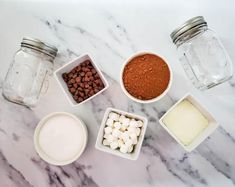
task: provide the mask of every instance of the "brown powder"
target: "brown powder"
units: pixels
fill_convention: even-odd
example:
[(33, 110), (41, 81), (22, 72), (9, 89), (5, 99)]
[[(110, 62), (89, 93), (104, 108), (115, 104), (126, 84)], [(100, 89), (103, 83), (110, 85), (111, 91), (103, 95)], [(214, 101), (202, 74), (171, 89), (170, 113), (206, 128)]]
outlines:
[(124, 85), (129, 94), (136, 98), (143, 100), (149, 100), (154, 98), (160, 95), (166, 90), (169, 83), (170, 77), (170, 73), (168, 65), (167, 65), (163, 59), (155, 55), (151, 54), (143, 54), (145, 55), (141, 55), (134, 58), (125, 66), (123, 74), (123, 79)]

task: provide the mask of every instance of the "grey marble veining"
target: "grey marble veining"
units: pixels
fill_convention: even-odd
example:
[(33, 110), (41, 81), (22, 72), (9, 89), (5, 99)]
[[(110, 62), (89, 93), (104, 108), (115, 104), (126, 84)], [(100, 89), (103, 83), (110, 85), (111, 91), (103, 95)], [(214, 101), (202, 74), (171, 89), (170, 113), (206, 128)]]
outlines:
[[(204, 15), (222, 38), (222, 41), (229, 41), (228, 52), (235, 48), (235, 41), (234, 34), (235, 26), (231, 24), (227, 18), (235, 19), (233, 8), (235, 4), (232, 0), (226, 0), (226, 2), (204, 1), (203, 0), (186, 2), (181, 0), (173, 1), (151, 1), (147, 2), (141, 1), (124, 3), (104, 2), (100, 3), (76, 1), (44, 2), (0, 1), (0, 57), (1, 63), (0, 83), (3, 80), (11, 61), (13, 54), (17, 49), (23, 36), (30, 36), (42, 39), (57, 46), (59, 50), (59, 54), (55, 62), (55, 69), (81, 54), (88, 53), (92, 56), (108, 80), (110, 86), (108, 90), (85, 104), (72, 109), (52, 76), (50, 80), (50, 86), (47, 92), (41, 99), (37, 107), (30, 109), (10, 103), (0, 97), (0, 187), (26, 187), (30, 186), (41, 187), (64, 187), (98, 187), (145, 187), (149, 186), (178, 187), (194, 186), (229, 187), (235, 186), (235, 126), (234, 122), (235, 106), (235, 96), (234, 79), (227, 83), (206, 92), (200, 92), (194, 89), (186, 78), (177, 58), (176, 51), (170, 40), (169, 35), (173, 28), (189, 17), (196, 15)], [(75, 163), (62, 167), (52, 166), (41, 160), (34, 149), (33, 142), (34, 129), (41, 118), (49, 113), (56, 111), (63, 111), (70, 112), (82, 118), (88, 127), (89, 139), (87, 147), (83, 155)], [(119, 73), (123, 62), (136, 51), (154, 51), (166, 57), (174, 72), (174, 79), (171, 90), (162, 100), (153, 104), (144, 105), (132, 102), (123, 93), (119, 84)], [(158, 123), (159, 118), (179, 99), (188, 92), (193, 93), (198, 99), (216, 118), (221, 123), (216, 131), (191, 153), (186, 153), (164, 129)], [(102, 117), (107, 107), (113, 107), (147, 117), (149, 121), (140, 156), (137, 161), (130, 161), (96, 150), (94, 146)], [(217, 19), (224, 23), (222, 28)], [(224, 12), (218, 17), (217, 11)], [(234, 62), (235, 56), (231, 53), (231, 57)], [(225, 29), (227, 24), (231, 29)]]

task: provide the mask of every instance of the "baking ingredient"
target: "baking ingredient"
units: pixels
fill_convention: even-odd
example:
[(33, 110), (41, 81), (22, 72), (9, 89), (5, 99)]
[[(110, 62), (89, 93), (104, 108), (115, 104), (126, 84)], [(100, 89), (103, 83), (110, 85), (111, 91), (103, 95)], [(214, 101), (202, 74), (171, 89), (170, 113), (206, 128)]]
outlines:
[(174, 108), (170, 111), (167, 114), (163, 119), (163, 122), (169, 130), (171, 132), (178, 138), (180, 142), (185, 145), (189, 145), (209, 124), (209, 122), (206, 118), (192, 103), (185, 99), (181, 102)]
[(102, 90), (104, 87), (103, 81), (101, 79), (98, 73), (89, 60), (87, 60), (82, 63), (76, 67), (71, 70), (70, 72), (62, 74), (63, 79), (66, 83), (69, 91), (72, 95), (74, 99), (77, 103), (79, 103), (87, 99)]
[(130, 117), (123, 115), (121, 115), (115, 112), (110, 112), (106, 121), (106, 124), (104, 129), (103, 142), (102, 140), (103, 145), (107, 146), (114, 150), (118, 149), (120, 152), (125, 153), (130, 153), (134, 151), (134, 147), (138, 142), (138, 136), (139, 138), (141, 131), (142, 126), (143, 128), (143, 122), (142, 120), (134, 119)]
[(62, 115), (57, 115), (53, 116), (47, 120), (40, 130), (38, 137), (38, 142), (40, 147), (42, 151), (52, 159), (58, 161), (64, 161), (69, 160), (73, 158), (82, 150), (85, 143), (85, 138), (84, 131), (82, 128), (82, 124), (79, 124), (79, 121), (70, 116), (60, 114)]
[(141, 100), (149, 100), (155, 98), (160, 95), (167, 89), (170, 79), (170, 71), (168, 66), (164, 60), (158, 56), (153, 54), (144, 54), (133, 58), (129, 63), (125, 66), (123, 74), (123, 80), (124, 86), (128, 93), (134, 97)]

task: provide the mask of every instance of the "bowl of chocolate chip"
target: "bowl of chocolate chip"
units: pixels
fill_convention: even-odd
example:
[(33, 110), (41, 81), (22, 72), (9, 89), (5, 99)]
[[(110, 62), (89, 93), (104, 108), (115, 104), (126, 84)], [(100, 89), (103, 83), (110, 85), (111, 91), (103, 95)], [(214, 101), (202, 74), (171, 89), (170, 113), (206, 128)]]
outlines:
[(89, 100), (93, 98), (107, 89), (109, 85), (107, 81), (100, 70), (94, 62), (94, 61), (90, 56), (86, 54), (79, 57), (66, 64), (54, 72), (54, 75), (62, 90), (65, 93), (66, 97), (72, 106), (76, 106)]
[(136, 102), (141, 103), (151, 103), (159, 100), (166, 95), (170, 88), (172, 80), (172, 72), (170, 67), (163, 58), (153, 53), (145, 52), (141, 52), (131, 57), (125, 62), (121, 71), (120, 77), (120, 81), (121, 87), (124, 93), (131, 99)]

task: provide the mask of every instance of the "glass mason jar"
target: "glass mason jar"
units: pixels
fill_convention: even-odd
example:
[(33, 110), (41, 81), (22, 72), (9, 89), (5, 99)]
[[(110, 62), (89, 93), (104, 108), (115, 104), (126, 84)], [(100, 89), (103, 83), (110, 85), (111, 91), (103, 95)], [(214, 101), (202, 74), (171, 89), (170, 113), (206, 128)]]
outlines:
[(232, 63), (225, 49), (222, 44), (218, 38), (212, 30), (208, 29), (207, 23), (202, 16), (198, 16), (191, 19), (186, 22), (180, 27), (175, 30), (171, 33), (171, 37), (178, 50), (180, 60), (185, 71), (187, 75), (197, 89), (205, 90), (224, 82), (228, 80), (232, 77), (233, 73)]
[(7, 74), (3, 83), (3, 91), (2, 93), (5, 99), (12, 102), (30, 107), (35, 106), (39, 98), (40, 94), (43, 89), (43, 83), (46, 82), (46, 77), (52, 73), (53, 69), (53, 61), (58, 51), (55, 47), (36, 39), (24, 37), (21, 43), (21, 48), (15, 53), (13, 61), (10, 66)]

